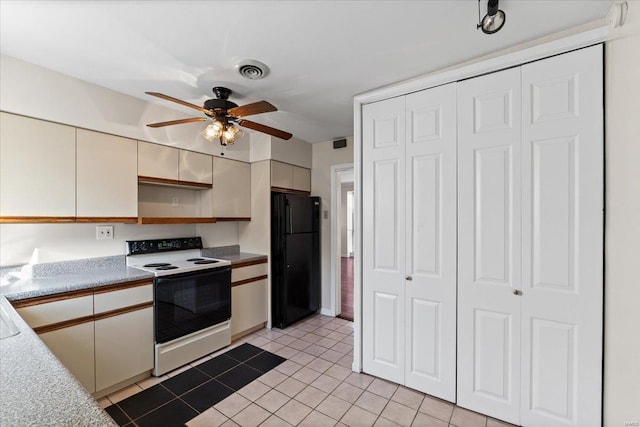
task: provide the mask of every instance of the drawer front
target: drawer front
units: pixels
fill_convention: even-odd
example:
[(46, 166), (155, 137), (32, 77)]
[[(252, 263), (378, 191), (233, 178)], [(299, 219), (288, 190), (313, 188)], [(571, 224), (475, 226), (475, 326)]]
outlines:
[(95, 314), (97, 314), (119, 309), (153, 301), (153, 284), (149, 284), (120, 290), (112, 291), (104, 293), (96, 293), (94, 296), (94, 300)]
[(18, 307), (17, 311), (30, 327), (34, 328), (42, 326), (93, 315), (93, 295), (88, 295), (82, 297), (72, 298), (19, 308)]
[(232, 270), (232, 283), (237, 282), (251, 278), (263, 276), (268, 274), (268, 263), (263, 263), (261, 264), (257, 264), (244, 267), (234, 268)]

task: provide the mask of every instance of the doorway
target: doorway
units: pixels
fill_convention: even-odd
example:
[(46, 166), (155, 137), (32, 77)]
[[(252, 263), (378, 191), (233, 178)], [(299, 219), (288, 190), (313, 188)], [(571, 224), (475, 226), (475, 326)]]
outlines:
[(332, 257), (331, 261), (332, 277), (332, 307), (334, 315), (353, 322), (354, 314), (354, 228), (355, 223), (354, 208), (354, 181), (353, 164), (344, 164), (331, 166), (332, 195), (331, 230), (331, 251)]

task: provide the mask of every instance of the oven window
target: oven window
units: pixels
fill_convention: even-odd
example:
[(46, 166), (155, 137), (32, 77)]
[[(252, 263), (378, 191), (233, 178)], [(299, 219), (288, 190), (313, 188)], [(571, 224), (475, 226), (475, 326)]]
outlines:
[(164, 343), (225, 321), (231, 318), (231, 267), (223, 267), (196, 272), (156, 277), (154, 281), (155, 295), (154, 309), (155, 315), (155, 327), (156, 343)]

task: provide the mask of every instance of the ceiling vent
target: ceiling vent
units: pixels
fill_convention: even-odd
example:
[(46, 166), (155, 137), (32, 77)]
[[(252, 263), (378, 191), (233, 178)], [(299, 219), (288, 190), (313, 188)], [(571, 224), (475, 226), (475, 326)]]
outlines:
[(240, 75), (248, 79), (257, 80), (261, 79), (267, 76), (269, 72), (269, 68), (263, 63), (256, 60), (244, 60), (239, 63), (236, 66)]

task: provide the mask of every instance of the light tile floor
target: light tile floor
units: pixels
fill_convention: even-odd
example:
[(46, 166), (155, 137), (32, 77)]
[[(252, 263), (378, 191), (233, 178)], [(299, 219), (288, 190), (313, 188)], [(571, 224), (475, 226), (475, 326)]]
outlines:
[(151, 377), (98, 400), (102, 407), (115, 403), (246, 342), (281, 356), (288, 360), (187, 423), (188, 427), (235, 426), (283, 427), (296, 425), (313, 427), (334, 426), (377, 426), (472, 427), (508, 427), (513, 425), (490, 418), (428, 395), (368, 375), (351, 372), (353, 353), (353, 323), (342, 319), (319, 315), (315, 315), (285, 329), (263, 329), (236, 341), (230, 346), (159, 378)]

